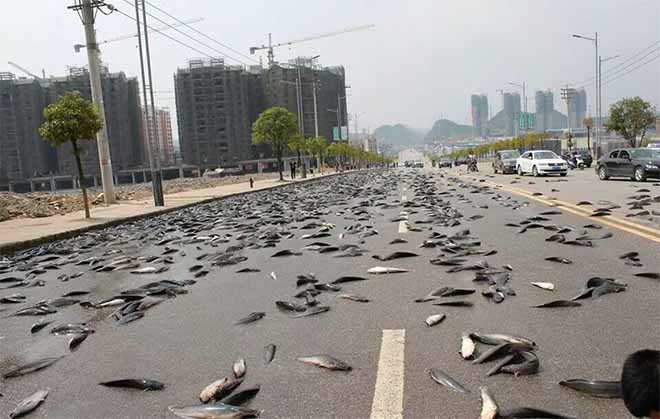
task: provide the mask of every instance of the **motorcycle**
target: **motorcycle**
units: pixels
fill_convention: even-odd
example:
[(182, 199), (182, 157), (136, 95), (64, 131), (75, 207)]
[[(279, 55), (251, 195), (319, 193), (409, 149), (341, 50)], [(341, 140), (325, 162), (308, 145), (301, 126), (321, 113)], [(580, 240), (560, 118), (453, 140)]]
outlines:
[(564, 160), (567, 162), (569, 169), (574, 170), (576, 169), (583, 170), (586, 166), (582, 158), (578, 156), (574, 155), (572, 156), (564, 156)]

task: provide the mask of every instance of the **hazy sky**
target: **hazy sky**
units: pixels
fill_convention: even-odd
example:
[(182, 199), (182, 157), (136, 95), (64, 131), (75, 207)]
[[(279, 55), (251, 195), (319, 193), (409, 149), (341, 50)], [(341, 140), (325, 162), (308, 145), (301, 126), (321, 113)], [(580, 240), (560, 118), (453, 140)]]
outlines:
[[(559, 100), (559, 88), (566, 83), (580, 83), (594, 76), (594, 48), (590, 42), (571, 38), (572, 33), (591, 35), (598, 30), (601, 54), (605, 57), (618, 54), (622, 57), (607, 64), (615, 65), (660, 40), (660, 0), (323, 0), (234, 1), (218, 0), (149, 0), (155, 5), (183, 20), (205, 18), (195, 28), (247, 54), (250, 46), (265, 43), (269, 32), (273, 32), (273, 42), (280, 42), (349, 27), (373, 23), (375, 28), (280, 48), (275, 51), (276, 59), (284, 61), (297, 55), (321, 55), (320, 62), (325, 65), (345, 65), (350, 86), (349, 113), (366, 113), (358, 119), (362, 128), (402, 122), (426, 130), (440, 115), (461, 123), (469, 123), (470, 93), (487, 93), (494, 113), (502, 107), (498, 89), (516, 89), (507, 82), (527, 82), (530, 110), (534, 107), (533, 94), (536, 90), (551, 88), (555, 93), (555, 107), (565, 113), (565, 104)], [(12, 60), (39, 74), (44, 68), (47, 75), (64, 75), (67, 65), (81, 66), (86, 64), (86, 53), (74, 53), (73, 44), (84, 41), (83, 27), (76, 13), (66, 9), (73, 0), (8, 1), (3, 6), (0, 71), (19, 72), (5, 63)], [(155, 33), (151, 38), (155, 89), (159, 92), (156, 105), (174, 107), (173, 73), (190, 59), (202, 56)], [(657, 105), (660, 100), (660, 63), (659, 59), (605, 86), (603, 96), (605, 105), (625, 96), (639, 95)], [(132, 77), (139, 73), (135, 38), (102, 45), (103, 59), (113, 71), (123, 71)], [(135, 32), (135, 23), (117, 12), (109, 16), (98, 15), (97, 28), (99, 41)], [(170, 29), (169, 34), (211, 55), (219, 55)], [(134, 8), (124, 0), (109, 0), (119, 9), (133, 16)], [(588, 107), (592, 107), (593, 88), (589, 88)], [(151, 19), (151, 27), (163, 25)], [(166, 21), (172, 20), (151, 9)], [(646, 59), (660, 55), (657, 50)], [(217, 44), (203, 40), (222, 50)]]

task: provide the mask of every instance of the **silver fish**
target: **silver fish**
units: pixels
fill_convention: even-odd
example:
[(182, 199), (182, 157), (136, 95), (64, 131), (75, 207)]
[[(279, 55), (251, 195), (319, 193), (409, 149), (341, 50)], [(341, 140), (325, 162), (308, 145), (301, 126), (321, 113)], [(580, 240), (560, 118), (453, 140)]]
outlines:
[(169, 406), (168, 410), (178, 417), (189, 419), (231, 419), (252, 418), (259, 417), (261, 412), (257, 410), (238, 406), (233, 406), (221, 403), (214, 403), (216, 404), (190, 406), (184, 407)]
[(311, 355), (313, 356), (300, 357), (296, 359), (301, 362), (311, 364), (323, 368), (334, 370), (348, 371), (353, 370), (351, 366), (343, 361), (340, 360), (329, 355)]
[(16, 407), (10, 414), (10, 418), (17, 418), (25, 415), (31, 412), (37, 408), (47, 397), (49, 393), (49, 388), (47, 388), (42, 390), (38, 390), (27, 398), (21, 401)]
[(530, 284), (537, 287), (545, 290), (554, 291), (555, 287), (556, 286), (552, 283), (548, 282), (530, 282)]
[(274, 358), (276, 351), (276, 345), (272, 344), (265, 345), (263, 357), (265, 364), (269, 364)]
[(467, 360), (471, 359), (474, 355), (476, 349), (476, 345), (468, 333), (463, 333), (461, 340), (461, 356)]
[(367, 273), (374, 274), (383, 274), (402, 273), (409, 272), (409, 270), (399, 268), (389, 267), (376, 266), (367, 270)]
[(428, 317), (425, 321), (427, 325), (427, 326), (431, 327), (436, 325), (440, 323), (446, 317), (445, 314), (436, 314)]
[(482, 404), (482, 411), (481, 409), (480, 419), (494, 419), (498, 417), (498, 413), (499, 409), (496, 402), (494, 398), (490, 392), (487, 387), (480, 387)]
[(443, 371), (432, 367), (429, 371), (429, 374), (432, 380), (454, 391), (462, 393), (470, 393), (470, 391), (468, 390), (455, 380)]
[(232, 368), (233, 370), (234, 375), (236, 378), (240, 378), (244, 376), (246, 372), (246, 363), (244, 359), (240, 358), (234, 363)]

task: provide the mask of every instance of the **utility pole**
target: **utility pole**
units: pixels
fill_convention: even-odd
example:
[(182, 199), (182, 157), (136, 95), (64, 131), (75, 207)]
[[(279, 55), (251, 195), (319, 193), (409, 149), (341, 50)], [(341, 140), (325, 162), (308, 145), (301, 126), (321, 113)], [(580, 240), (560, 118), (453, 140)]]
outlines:
[[(149, 133), (147, 141), (149, 145), (147, 149), (150, 162), (150, 168), (152, 180), (152, 187), (155, 206), (164, 206), (164, 199), (162, 183), (162, 174), (160, 164), (159, 140), (157, 130), (153, 91), (148, 34), (148, 26), (146, 20), (146, 6), (144, 0), (142, 0), (142, 20), (144, 36), (144, 41), (147, 65), (147, 76), (145, 77), (144, 63), (142, 45), (142, 39), (140, 35), (140, 25), (139, 0), (135, 0), (136, 19), (138, 30), (140, 61), (143, 89), (144, 105), (146, 118), (146, 122), (151, 127), (146, 131)], [(150, 98), (150, 103), (147, 102), (147, 92)]]
[[(81, 0), (80, 3), (67, 8), (79, 12), (84, 26), (88, 59), (90, 82), (93, 103), (96, 107), (102, 120), (103, 126), (97, 134), (97, 144), (104, 198), (106, 204), (111, 204), (116, 202), (114, 189), (111, 157), (106, 123), (105, 118), (105, 112), (100, 74), (99, 51), (94, 27), (95, 19), (95, 14), (94, 9), (99, 9), (107, 6), (110, 10), (114, 10), (111, 6), (107, 5), (101, 0)], [(84, 182), (84, 178), (79, 181)]]
[[(567, 84), (566, 87), (561, 89), (561, 98), (566, 101), (567, 111), (567, 117), (568, 139), (569, 143), (570, 141), (569, 152), (572, 147), (571, 119), (571, 112), (570, 103), (573, 98), (577, 93), (576, 89), (570, 88)], [(578, 122), (576, 120), (576, 125)]]
[(317, 97), (316, 76), (313, 72), (313, 79), (312, 83), (313, 95), (314, 116), (315, 128), (315, 138), (319, 137), (319, 127), (318, 114)]
[(302, 95), (302, 83), (301, 66), (302, 62), (299, 56), (296, 60), (297, 62), (297, 81), (296, 79), (297, 87), (297, 99), (299, 102), (299, 107), (300, 111), (299, 118), (300, 131), (304, 138), (304, 107)]

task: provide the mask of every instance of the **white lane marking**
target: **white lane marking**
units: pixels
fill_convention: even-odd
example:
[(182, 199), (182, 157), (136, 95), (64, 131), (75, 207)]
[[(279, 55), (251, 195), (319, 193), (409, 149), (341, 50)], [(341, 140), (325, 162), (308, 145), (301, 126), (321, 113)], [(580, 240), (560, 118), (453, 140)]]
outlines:
[(402, 196), (401, 200), (404, 201), (408, 200), (407, 199), (407, 196), (406, 195), (402, 195)]
[(408, 222), (404, 220), (403, 220), (399, 222), (398, 233), (407, 233), (408, 231)]
[(403, 190), (404, 192), (407, 191), (407, 187), (403, 187)]
[(381, 348), (376, 382), (370, 419), (403, 419), (404, 373), (404, 359), (405, 337), (405, 329), (399, 329), (397, 330), (383, 330)]

